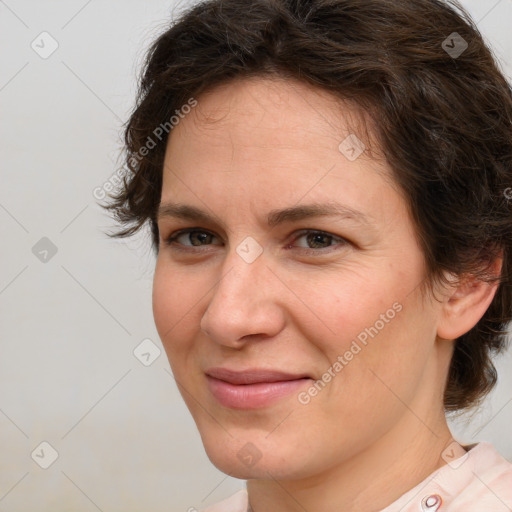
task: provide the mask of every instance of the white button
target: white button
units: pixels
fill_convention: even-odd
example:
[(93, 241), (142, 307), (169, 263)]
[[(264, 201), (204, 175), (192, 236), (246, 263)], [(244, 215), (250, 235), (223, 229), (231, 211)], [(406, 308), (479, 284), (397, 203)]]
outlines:
[(435, 512), (439, 510), (441, 506), (442, 502), (441, 496), (434, 494), (435, 495), (430, 495), (426, 497), (422, 500), (421, 506), (423, 512)]

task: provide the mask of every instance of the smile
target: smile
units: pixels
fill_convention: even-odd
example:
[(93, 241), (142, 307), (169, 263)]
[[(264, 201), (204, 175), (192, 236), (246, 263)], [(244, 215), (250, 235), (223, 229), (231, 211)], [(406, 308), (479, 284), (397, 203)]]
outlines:
[(236, 409), (256, 409), (268, 406), (289, 395), (296, 392), (312, 380), (309, 376), (302, 374), (295, 375), (269, 370), (248, 370), (241, 372), (236, 372), (221, 368), (214, 368), (206, 372), (207, 381), (210, 392), (219, 403), (225, 407)]

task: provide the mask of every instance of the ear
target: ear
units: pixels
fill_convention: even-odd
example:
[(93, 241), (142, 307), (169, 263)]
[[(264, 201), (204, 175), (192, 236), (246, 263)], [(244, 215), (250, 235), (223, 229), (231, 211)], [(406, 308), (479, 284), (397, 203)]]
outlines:
[[(456, 284), (454, 283), (448, 290), (443, 299), (441, 315), (438, 324), (437, 334), (439, 338), (453, 340), (463, 335), (473, 328), (483, 316), (490, 305), (496, 293), (499, 282), (488, 283), (479, 279), (473, 275), (467, 275), (461, 277)], [(502, 254), (492, 262), (489, 268), (489, 273), (496, 278), (500, 277), (503, 260)]]

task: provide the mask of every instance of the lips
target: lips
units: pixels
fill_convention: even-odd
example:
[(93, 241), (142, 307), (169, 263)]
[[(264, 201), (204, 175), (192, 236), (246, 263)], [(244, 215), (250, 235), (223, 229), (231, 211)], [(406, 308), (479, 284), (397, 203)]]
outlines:
[(209, 389), (215, 399), (223, 406), (238, 409), (255, 409), (267, 406), (272, 404), (306, 385), (312, 379), (306, 374), (293, 374), (267, 369), (249, 369), (242, 371), (235, 371), (224, 368), (210, 368), (206, 373)]
[(235, 371), (223, 368), (212, 368), (205, 372), (208, 376), (236, 385), (244, 385), (260, 383), (269, 383), (296, 380), (310, 377), (306, 374), (291, 374), (278, 371), (262, 369), (250, 369), (243, 371)]

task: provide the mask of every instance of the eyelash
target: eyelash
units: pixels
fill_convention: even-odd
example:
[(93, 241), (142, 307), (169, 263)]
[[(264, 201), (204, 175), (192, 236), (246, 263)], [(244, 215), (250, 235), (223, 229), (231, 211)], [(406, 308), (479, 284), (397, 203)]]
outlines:
[[(195, 251), (194, 247), (206, 247), (210, 244), (195, 246), (188, 246), (181, 244), (176, 244), (175, 241), (182, 235), (193, 233), (200, 233), (209, 235), (215, 237), (215, 235), (209, 231), (198, 228), (187, 228), (189, 229), (180, 230), (171, 234), (169, 237), (165, 238), (164, 242), (167, 247), (172, 247), (177, 250), (186, 252)], [(304, 236), (311, 235), (318, 235), (330, 238), (334, 242), (336, 241), (343, 246), (349, 245), (351, 243), (343, 238), (324, 231), (316, 230), (301, 230), (293, 239), (291, 243), (286, 246), (287, 249), (291, 247), (294, 242)], [(336, 246), (334, 245), (318, 249), (299, 247), (298, 249), (305, 253), (310, 254), (314, 253), (315, 254), (321, 253)]]

